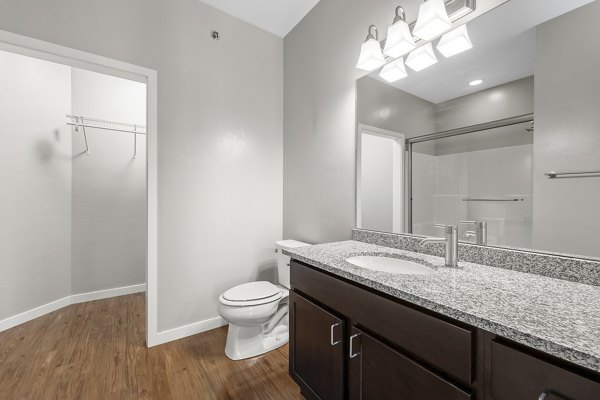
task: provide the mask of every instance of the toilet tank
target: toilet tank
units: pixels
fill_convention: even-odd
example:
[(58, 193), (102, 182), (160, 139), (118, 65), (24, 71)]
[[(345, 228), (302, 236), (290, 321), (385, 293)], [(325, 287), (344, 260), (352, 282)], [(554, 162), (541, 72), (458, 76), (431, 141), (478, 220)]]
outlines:
[(309, 246), (309, 244), (301, 242), (294, 240), (282, 240), (276, 242), (276, 248), (278, 268), (278, 276), (279, 284), (289, 289), (290, 287), (290, 257), (283, 254), (282, 251), (284, 249), (288, 249)]

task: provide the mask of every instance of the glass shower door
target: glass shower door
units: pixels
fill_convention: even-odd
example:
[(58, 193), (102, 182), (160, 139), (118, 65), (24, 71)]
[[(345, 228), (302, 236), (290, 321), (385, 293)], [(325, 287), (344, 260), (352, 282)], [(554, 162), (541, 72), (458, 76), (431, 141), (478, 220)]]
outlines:
[(429, 236), (441, 236), (443, 232), (436, 225), (455, 225), (459, 227), (460, 241), (476, 243), (474, 222), (484, 222), (487, 226), (487, 244), (492, 245), (531, 248), (532, 224), (532, 179), (533, 133), (530, 122), (518, 124), (414, 143), (411, 147), (411, 164), (412, 198), (410, 209), (412, 233)]

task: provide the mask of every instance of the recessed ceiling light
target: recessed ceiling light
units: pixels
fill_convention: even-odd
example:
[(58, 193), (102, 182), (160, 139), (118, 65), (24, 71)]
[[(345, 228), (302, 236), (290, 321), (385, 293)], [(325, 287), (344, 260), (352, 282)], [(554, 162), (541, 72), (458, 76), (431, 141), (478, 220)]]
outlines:
[(483, 80), (481, 79), (477, 79), (475, 80), (474, 80), (470, 82), (469, 83), (470, 86), (477, 86), (483, 83)]

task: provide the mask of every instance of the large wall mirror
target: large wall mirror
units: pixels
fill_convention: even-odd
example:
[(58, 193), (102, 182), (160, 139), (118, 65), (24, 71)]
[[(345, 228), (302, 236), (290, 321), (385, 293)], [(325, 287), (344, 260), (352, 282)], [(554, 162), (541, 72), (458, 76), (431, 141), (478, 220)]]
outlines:
[(461, 242), (569, 254), (587, 258), (600, 258), (600, 54), (598, 40), (600, 36), (600, 1), (580, 0), (558, 1), (511, 0), (468, 22), (468, 31), (474, 48), (448, 59), (437, 52), (438, 63), (418, 72), (407, 68), (408, 76), (391, 83), (382, 78), (377, 70), (357, 80), (357, 226), (362, 229), (441, 237), (440, 225), (458, 225)]

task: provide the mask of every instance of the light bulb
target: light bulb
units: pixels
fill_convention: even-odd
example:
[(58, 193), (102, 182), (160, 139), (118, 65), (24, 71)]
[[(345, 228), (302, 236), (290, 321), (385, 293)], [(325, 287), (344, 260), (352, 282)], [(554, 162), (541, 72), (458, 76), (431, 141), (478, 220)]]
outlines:
[[(356, 67), (370, 72), (384, 65), (385, 63), (385, 59), (381, 49), (381, 45), (377, 39), (377, 29), (373, 24), (369, 28), (369, 33), (365, 42), (361, 44), (361, 49), (358, 61)], [(371, 34), (371, 30), (375, 30), (375, 35)]]
[(408, 76), (404, 62), (403, 58), (399, 58), (384, 66), (379, 74), (380, 77), (391, 83), (407, 77)]
[(432, 40), (451, 28), (452, 26), (443, 0), (428, 0), (420, 5), (417, 21), (414, 29), (413, 34), (418, 37), (425, 40)]
[(468, 50), (473, 47), (473, 45), (468, 34), (467, 25), (463, 25), (443, 35), (438, 43), (437, 48), (440, 53), (446, 57), (450, 57)]
[(406, 60), (406, 65), (415, 71), (420, 71), (433, 65), (438, 62), (437, 58), (434, 53), (431, 43), (427, 43), (426, 45), (422, 46), (411, 52), (408, 56)]

